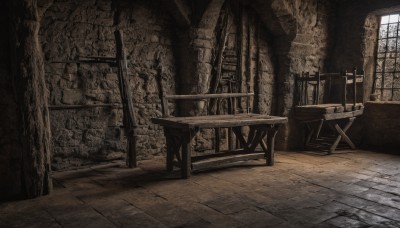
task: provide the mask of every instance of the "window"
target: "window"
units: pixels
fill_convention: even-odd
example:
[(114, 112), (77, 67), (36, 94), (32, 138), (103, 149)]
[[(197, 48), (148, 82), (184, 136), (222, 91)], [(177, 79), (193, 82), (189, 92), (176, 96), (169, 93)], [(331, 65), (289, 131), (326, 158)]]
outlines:
[(400, 24), (400, 14), (392, 14), (390, 15), (382, 16), (381, 18), (378, 41), (377, 48), (377, 53), (375, 75), (375, 93), (380, 95), (382, 101), (400, 101), (400, 29), (399, 22)]

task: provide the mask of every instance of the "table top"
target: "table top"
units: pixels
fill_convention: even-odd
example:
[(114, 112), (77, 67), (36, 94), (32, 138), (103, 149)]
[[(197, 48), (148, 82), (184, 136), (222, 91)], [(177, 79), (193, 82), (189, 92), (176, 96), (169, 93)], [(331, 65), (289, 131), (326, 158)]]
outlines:
[(288, 122), (288, 119), (285, 117), (280, 117), (267, 115), (257, 114), (250, 114), (245, 113), (241, 114), (221, 115), (200, 116), (188, 117), (179, 117), (157, 118), (152, 118), (152, 122), (160, 125), (165, 127), (182, 128), (217, 128), (246, 126), (257, 125), (283, 124)]

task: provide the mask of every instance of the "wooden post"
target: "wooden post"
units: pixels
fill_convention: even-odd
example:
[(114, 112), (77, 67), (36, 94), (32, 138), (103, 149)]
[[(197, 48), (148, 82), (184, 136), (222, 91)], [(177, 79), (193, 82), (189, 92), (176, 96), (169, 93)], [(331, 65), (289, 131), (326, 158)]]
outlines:
[(118, 72), (119, 86), (123, 107), (123, 114), (125, 133), (127, 137), (128, 141), (127, 166), (131, 168), (137, 166), (136, 155), (136, 148), (137, 134), (136, 129), (138, 127), (130, 90), (129, 86), (128, 75), (128, 71), (126, 55), (124, 46), (123, 41), (123, 33), (120, 29), (114, 32), (116, 44), (116, 52), (117, 50), (116, 58), (118, 66)]
[(280, 127), (280, 124), (276, 125), (273, 125), (268, 128), (267, 139), (268, 152), (266, 156), (267, 160), (267, 166), (273, 166), (274, 164), (275, 141), (275, 137)]
[(163, 75), (161, 61), (159, 58), (157, 61), (157, 77), (159, 92), (159, 96), (161, 100), (162, 109), (163, 117), (169, 117), (170, 114), (168, 104), (167, 96), (164, 84), (164, 80)]
[[(243, 72), (244, 68), (243, 64), (244, 44), (244, 12), (242, 3), (238, 2), (239, 5), (238, 10), (238, 22), (237, 41), (237, 72), (236, 70), (238, 80), (240, 83), (238, 92), (241, 93), (245, 87), (243, 77)], [(242, 104), (242, 98), (237, 98), (238, 104), (237, 104), (239, 109), (243, 109)]]
[(357, 93), (356, 89), (357, 90), (356, 80), (357, 76), (357, 69), (355, 66), (353, 69), (353, 110), (357, 109), (356, 108)]
[(191, 129), (186, 132), (182, 132), (182, 161), (181, 172), (182, 178), (186, 179), (190, 177), (191, 175), (191, 144), (192, 138), (194, 135)]
[(346, 106), (347, 92), (347, 71), (344, 71), (341, 79), (343, 81), (342, 86), (343, 87), (342, 90), (342, 105), (344, 108), (344, 112), (348, 111), (347, 110)]
[(305, 75), (305, 79), (304, 84), (305, 82), (304, 95), (305, 101), (304, 105), (308, 105), (308, 90), (309, 72), (306, 72)]
[(19, 133), (22, 148), (21, 153), (22, 159), (21, 166), (22, 170), (21, 175), (22, 188), (20, 192), (27, 198), (32, 198), (51, 193), (52, 188), (51, 171), (51, 152), (50, 125), (47, 92), (45, 81), (45, 74), (42, 50), (39, 40), (40, 19), (38, 12), (37, 1), (33, 0), (19, 0), (17, 1), (9, 1), (14, 8), (13, 18), (14, 25), (14, 29), (11, 33), (12, 48), (13, 52), (13, 75), (15, 82), (20, 111), (21, 111)]
[[(218, 89), (222, 75), (223, 58), (223, 54), (226, 47), (226, 43), (228, 38), (229, 32), (228, 34), (229, 16), (229, 1), (225, 2), (225, 11), (223, 17), (223, 22), (221, 34), (219, 38), (216, 57), (216, 61), (215, 72), (213, 69), (213, 78), (210, 90), (209, 90), (211, 94), (215, 94), (218, 90)], [(214, 107), (216, 103), (217, 103), (215, 99), (211, 99), (209, 105), (209, 106), (210, 113), (213, 113)]]
[(316, 96), (316, 104), (318, 105), (320, 102), (320, 90), (321, 80), (320, 73), (318, 72), (316, 72), (317, 81)]

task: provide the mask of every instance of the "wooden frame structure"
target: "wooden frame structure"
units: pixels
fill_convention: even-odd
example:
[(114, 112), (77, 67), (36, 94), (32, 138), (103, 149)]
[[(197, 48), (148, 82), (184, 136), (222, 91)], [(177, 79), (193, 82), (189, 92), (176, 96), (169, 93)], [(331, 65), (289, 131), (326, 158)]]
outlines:
[(128, 141), (127, 150), (127, 156), (126, 163), (128, 167), (132, 168), (137, 167), (137, 152), (136, 148), (137, 134), (137, 128), (138, 126), (131, 93), (130, 92), (128, 76), (129, 74), (128, 64), (123, 38), (123, 30), (117, 30), (114, 32), (116, 48), (116, 57), (104, 57), (100, 56), (92, 57), (80, 57), (78, 61), (60, 62), (53, 62), (56, 63), (66, 63), (89, 64), (107, 64), (111, 67), (116, 67), (118, 70), (118, 82), (122, 105), (112, 104), (73, 105), (49, 106), (50, 110), (76, 109), (99, 108), (122, 108), (123, 112), (123, 123), (124, 131)]
[[(306, 73), (296, 75), (296, 96), (297, 100), (294, 114), (294, 118), (305, 125), (306, 131), (305, 148), (316, 148), (320, 150), (325, 150), (327, 146), (328, 154), (334, 153), (340, 142), (344, 141), (353, 149), (357, 148), (346, 133), (353, 123), (357, 116), (362, 115), (364, 109), (363, 102), (364, 72), (358, 73), (355, 67), (351, 73), (344, 72), (338, 73), (321, 73), (317, 72), (313, 75)], [(333, 134), (322, 134), (323, 126), (327, 126), (329, 130), (333, 130)], [(357, 93), (358, 89), (358, 84), (361, 84), (361, 95)], [(361, 103), (357, 103), (357, 100), (361, 100)]]
[[(208, 99), (233, 99), (233, 107), (237, 103), (237, 99), (244, 97), (248, 99), (255, 94), (237, 93), (230, 94), (214, 94), (192, 95), (177, 95), (163, 96), (164, 118), (153, 118), (151, 122), (163, 126), (167, 145), (167, 170), (172, 172), (174, 165), (181, 168), (182, 179), (190, 177), (192, 171), (206, 169), (215, 166), (235, 162), (265, 158), (267, 165), (272, 166), (274, 163), (274, 143), (277, 132), (281, 125), (287, 123), (287, 117), (278, 117), (266, 115), (254, 114), (248, 112), (248, 106), (246, 113), (235, 113), (224, 115), (194, 116), (192, 117), (170, 117), (168, 109), (168, 100), (206, 100), (208, 104)], [(215, 129), (215, 153), (201, 156), (191, 156), (192, 147), (191, 143), (194, 136), (202, 129)], [(219, 137), (218, 133), (220, 128), (227, 128), (232, 130), (239, 142), (236, 148), (221, 152), (219, 146)], [(246, 137), (243, 133), (241, 128), (247, 126), (251, 129)], [(261, 146), (262, 151), (257, 151), (257, 146)], [(267, 143), (263, 140), (267, 136)]]

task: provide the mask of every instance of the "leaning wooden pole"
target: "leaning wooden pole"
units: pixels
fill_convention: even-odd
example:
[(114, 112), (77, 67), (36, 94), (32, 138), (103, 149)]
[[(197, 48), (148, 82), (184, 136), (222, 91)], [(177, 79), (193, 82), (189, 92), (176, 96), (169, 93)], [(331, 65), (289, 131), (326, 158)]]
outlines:
[(50, 193), (52, 189), (50, 148), (51, 142), (47, 92), (45, 81), (45, 74), (42, 50), (39, 39), (40, 18), (38, 14), (37, 1), (33, 0), (19, 0), (12, 3), (14, 8), (13, 21), (12, 43), (15, 51), (13, 54), (13, 76), (15, 80), (15, 87), (21, 115), (21, 123), (19, 127), (19, 135), (22, 147), (21, 154), (21, 192), (24, 198), (32, 198), (44, 195)]
[(123, 33), (120, 29), (114, 32), (116, 44), (116, 57), (118, 68), (118, 76), (120, 93), (123, 106), (123, 114), (125, 134), (127, 138), (128, 142), (127, 161), (127, 166), (132, 168), (137, 166), (136, 154), (137, 155), (136, 147), (137, 135), (137, 128), (138, 126), (134, 109), (131, 93), (129, 88), (128, 73), (128, 69), (125, 49), (123, 41)]

